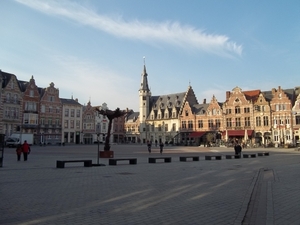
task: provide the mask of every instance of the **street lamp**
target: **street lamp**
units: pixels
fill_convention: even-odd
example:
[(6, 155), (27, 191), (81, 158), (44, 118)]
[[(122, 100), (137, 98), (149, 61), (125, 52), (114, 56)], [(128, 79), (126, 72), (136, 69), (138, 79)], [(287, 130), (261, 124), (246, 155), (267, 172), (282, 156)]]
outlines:
[(99, 166), (99, 159), (100, 155), (99, 157), (100, 151), (99, 146), (100, 148), (99, 143), (100, 145), (99, 141), (99, 137), (101, 132), (101, 124), (99, 123), (97, 123), (96, 128), (97, 140), (98, 144), (97, 155), (97, 163)]

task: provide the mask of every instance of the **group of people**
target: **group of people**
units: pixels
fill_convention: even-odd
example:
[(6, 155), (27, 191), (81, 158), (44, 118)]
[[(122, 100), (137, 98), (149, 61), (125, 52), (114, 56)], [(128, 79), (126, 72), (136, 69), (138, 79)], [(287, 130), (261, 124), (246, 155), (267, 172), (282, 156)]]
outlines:
[(17, 160), (19, 161), (21, 160), (21, 156), (23, 152), (23, 154), (24, 161), (27, 161), (28, 157), (28, 154), (30, 154), (30, 147), (26, 140), (25, 140), (23, 144), (22, 145), (20, 144), (18, 145), (16, 150), (17, 156)]
[[(151, 153), (152, 143), (153, 142), (148, 140), (147, 142), (148, 152)], [(162, 154), (164, 145), (162, 141), (160, 141), (159, 144), (160, 150), (160, 154)], [(155, 140), (155, 146), (157, 146), (157, 140)]]

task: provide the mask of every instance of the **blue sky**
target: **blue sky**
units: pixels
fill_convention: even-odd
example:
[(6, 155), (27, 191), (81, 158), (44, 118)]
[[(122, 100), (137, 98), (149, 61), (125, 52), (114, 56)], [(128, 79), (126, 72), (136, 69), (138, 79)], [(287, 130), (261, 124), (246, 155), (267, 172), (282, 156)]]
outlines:
[(285, 1), (237, 0), (191, 0), (187, 1), (179, 0), (104, 0), (81, 0), (73, 1), (53, 0), (49, 1), (39, 0), (6, 0), (0, 2), (0, 70), (17, 75), (18, 79), (28, 81), (33, 74), (38, 87), (47, 87), (52, 81), (59, 90), (61, 98), (77, 98), (82, 105), (91, 100), (92, 105), (100, 105), (105, 102), (111, 110), (119, 107), (123, 109), (127, 107), (139, 111), (138, 93), (145, 56), (149, 84), (153, 95), (162, 95), (186, 91), (190, 83), (200, 103), (205, 98), (209, 102), (214, 94), (220, 103), (225, 100), (225, 92), (239, 85), (244, 91), (258, 89), (265, 91), (274, 88), (293, 88), (300, 85), (300, 2), (296, 0)]

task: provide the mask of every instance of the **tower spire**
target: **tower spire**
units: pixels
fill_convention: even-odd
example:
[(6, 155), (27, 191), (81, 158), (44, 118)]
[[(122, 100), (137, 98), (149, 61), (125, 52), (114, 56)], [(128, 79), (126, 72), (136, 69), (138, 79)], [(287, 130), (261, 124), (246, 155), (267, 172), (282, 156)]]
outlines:
[(146, 71), (145, 56), (143, 57), (144, 63), (143, 73), (141, 74), (142, 78), (141, 82), (141, 86), (140, 90), (146, 91), (150, 91), (148, 84), (148, 80), (147, 77), (148, 75)]

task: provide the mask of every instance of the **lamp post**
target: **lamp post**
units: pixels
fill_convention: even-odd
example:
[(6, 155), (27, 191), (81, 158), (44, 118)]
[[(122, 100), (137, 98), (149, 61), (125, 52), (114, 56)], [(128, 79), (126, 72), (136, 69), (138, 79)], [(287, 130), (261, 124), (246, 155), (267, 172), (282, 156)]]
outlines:
[(99, 157), (100, 151), (99, 146), (100, 148), (99, 144), (100, 145), (99, 141), (99, 137), (101, 132), (101, 124), (99, 123), (98, 122), (96, 127), (97, 141), (98, 146), (97, 151), (97, 163), (99, 166), (99, 161), (100, 155)]

